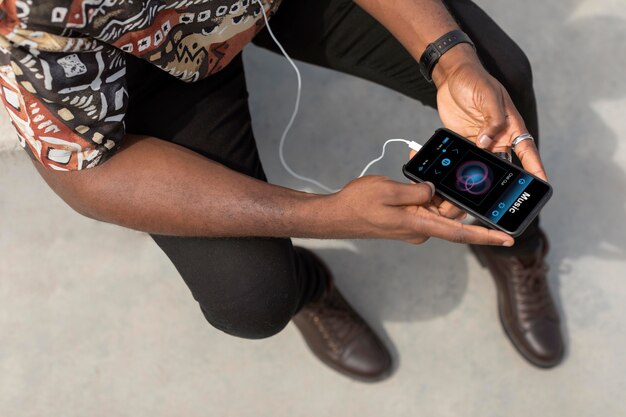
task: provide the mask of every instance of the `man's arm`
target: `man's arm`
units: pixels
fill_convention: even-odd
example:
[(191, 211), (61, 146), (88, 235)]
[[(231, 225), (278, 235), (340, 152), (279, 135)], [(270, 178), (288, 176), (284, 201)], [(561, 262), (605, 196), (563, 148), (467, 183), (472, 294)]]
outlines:
[[(355, 0), (355, 2), (370, 14), (391, 32), (395, 37), (418, 62), (427, 45), (448, 32), (459, 29), (458, 25), (440, 0)], [(444, 54), (435, 67), (432, 76), (436, 85), (441, 84), (446, 76), (453, 71), (455, 67), (464, 63), (481, 64), (470, 44), (459, 44)]]
[(306, 229), (310, 234), (319, 229), (314, 214), (306, 211), (316, 205), (321, 197), (272, 185), (239, 173), (176, 144), (150, 137), (127, 135), (120, 150), (106, 162), (96, 167), (80, 171), (62, 172), (47, 169), (38, 163), (34, 164), (41, 175), (54, 191), (79, 213), (95, 219), (151, 233), (187, 236), (216, 236), (266, 235), (287, 236), (293, 233), (301, 235)]
[(107, 162), (87, 170), (66, 172), (54, 171), (35, 163), (36, 168), (51, 188), (79, 213), (95, 219), (151, 233), (186, 236), (259, 236), (337, 238), (386, 238), (421, 243), (433, 236), (457, 242), (512, 246), (514, 240), (504, 233), (476, 226), (469, 226), (431, 212), (427, 207), (434, 191), (426, 184), (403, 184), (378, 176), (365, 177), (352, 181), (338, 193), (327, 195), (309, 194), (266, 183), (236, 172), (178, 145), (151, 137), (127, 136), (121, 149)]
[[(438, 91), (437, 98), (439, 115), (445, 126), (474, 141), (479, 147), (501, 152), (510, 151), (510, 144), (516, 136), (527, 132), (524, 122), (512, 102), (504, 87), (485, 70), (471, 45), (463, 43), (454, 47), (442, 56), (434, 68), (432, 77)], [(386, 27), (417, 61), (429, 43), (450, 31), (460, 28), (440, 0), (353, 0)], [(547, 178), (537, 149), (532, 141), (523, 141), (515, 150), (525, 169), (542, 178)]]

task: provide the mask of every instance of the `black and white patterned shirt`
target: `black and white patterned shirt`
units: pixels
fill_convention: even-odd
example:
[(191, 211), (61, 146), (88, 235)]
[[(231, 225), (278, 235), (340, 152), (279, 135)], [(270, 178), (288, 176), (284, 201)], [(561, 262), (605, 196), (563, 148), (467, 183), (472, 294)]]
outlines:
[(256, 0), (67, 0), (55, 1), (33, 0), (0, 0), (0, 88), (3, 101), (23, 147), (46, 167), (59, 170), (78, 170), (96, 166), (111, 156), (120, 145), (124, 135), (124, 117), (128, 102), (125, 78), (125, 52), (142, 58), (181, 80), (193, 82), (215, 73), (226, 66), (263, 27), (263, 12), (270, 16), (278, 7), (281, 0), (262, 0), (263, 11)]

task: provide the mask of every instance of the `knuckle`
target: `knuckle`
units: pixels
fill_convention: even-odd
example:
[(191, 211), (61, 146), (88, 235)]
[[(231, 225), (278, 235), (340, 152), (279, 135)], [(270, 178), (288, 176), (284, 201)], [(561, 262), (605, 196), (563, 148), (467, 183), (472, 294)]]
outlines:
[(426, 202), (430, 200), (431, 198), (431, 190), (429, 186), (425, 184), (418, 184), (419, 188), (416, 191), (416, 198), (418, 202)]
[(412, 215), (411, 229), (415, 232), (421, 233), (423, 232), (425, 227), (425, 223), (423, 215), (417, 214), (413, 216)]
[(412, 213), (411, 215), (406, 218), (403, 222), (402, 226), (405, 231), (412, 236), (417, 236), (420, 238), (425, 236), (424, 229), (424, 221), (423, 217), (419, 214)]
[(382, 193), (386, 199), (391, 201), (395, 201), (398, 199), (399, 195), (399, 191), (397, 187), (392, 184), (387, 184), (383, 189)]
[(506, 126), (507, 122), (506, 117), (503, 113), (496, 115), (493, 119), (492, 117), (491, 122), (490, 124), (492, 128), (499, 130), (503, 130)]
[(492, 130), (500, 130), (504, 127), (506, 118), (505, 118), (504, 114), (500, 114), (500, 112), (495, 113), (497, 114), (492, 114), (485, 117), (487, 118), (485, 118), (489, 128)]
[[(529, 152), (534, 153), (533, 148), (530, 144), (524, 144), (526, 145), (518, 146), (516, 147), (515, 152), (520, 160), (524, 159), (525, 157), (529, 155)], [(523, 142), (527, 142), (529, 141), (525, 141)]]
[(463, 244), (468, 243), (467, 229), (466, 228), (464, 224), (460, 224), (462, 225), (454, 231), (453, 237), (453, 241), (456, 243)]

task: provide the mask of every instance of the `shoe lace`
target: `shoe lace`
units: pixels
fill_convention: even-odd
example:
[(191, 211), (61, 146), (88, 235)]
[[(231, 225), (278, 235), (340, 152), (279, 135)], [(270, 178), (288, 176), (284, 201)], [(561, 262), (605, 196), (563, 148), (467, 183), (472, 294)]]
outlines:
[(518, 306), (519, 310), (526, 318), (550, 311), (552, 304), (546, 277), (549, 269), (548, 265), (544, 261), (542, 256), (537, 257), (529, 264), (516, 257), (511, 260), (512, 282), (516, 289), (517, 298), (519, 302)]
[(332, 292), (329, 296), (309, 306), (306, 312), (331, 349), (336, 353), (340, 353), (343, 347), (359, 335), (366, 326), (359, 316), (351, 309), (347, 307), (341, 299)]

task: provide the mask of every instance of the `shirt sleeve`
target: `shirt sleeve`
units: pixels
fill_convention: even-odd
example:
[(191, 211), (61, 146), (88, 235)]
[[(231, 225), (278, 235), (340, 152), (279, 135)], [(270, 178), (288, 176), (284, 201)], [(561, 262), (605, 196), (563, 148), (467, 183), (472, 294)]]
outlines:
[(59, 170), (79, 170), (97, 166), (113, 155), (120, 145), (125, 133), (124, 118), (128, 103), (128, 96), (125, 79), (126, 67), (123, 52), (107, 44), (90, 38), (80, 37), (74, 38), (21, 29), (16, 26), (9, 31), (0, 31), (0, 83), (1, 97), (21, 144), (31, 156), (38, 160), (47, 168)]

